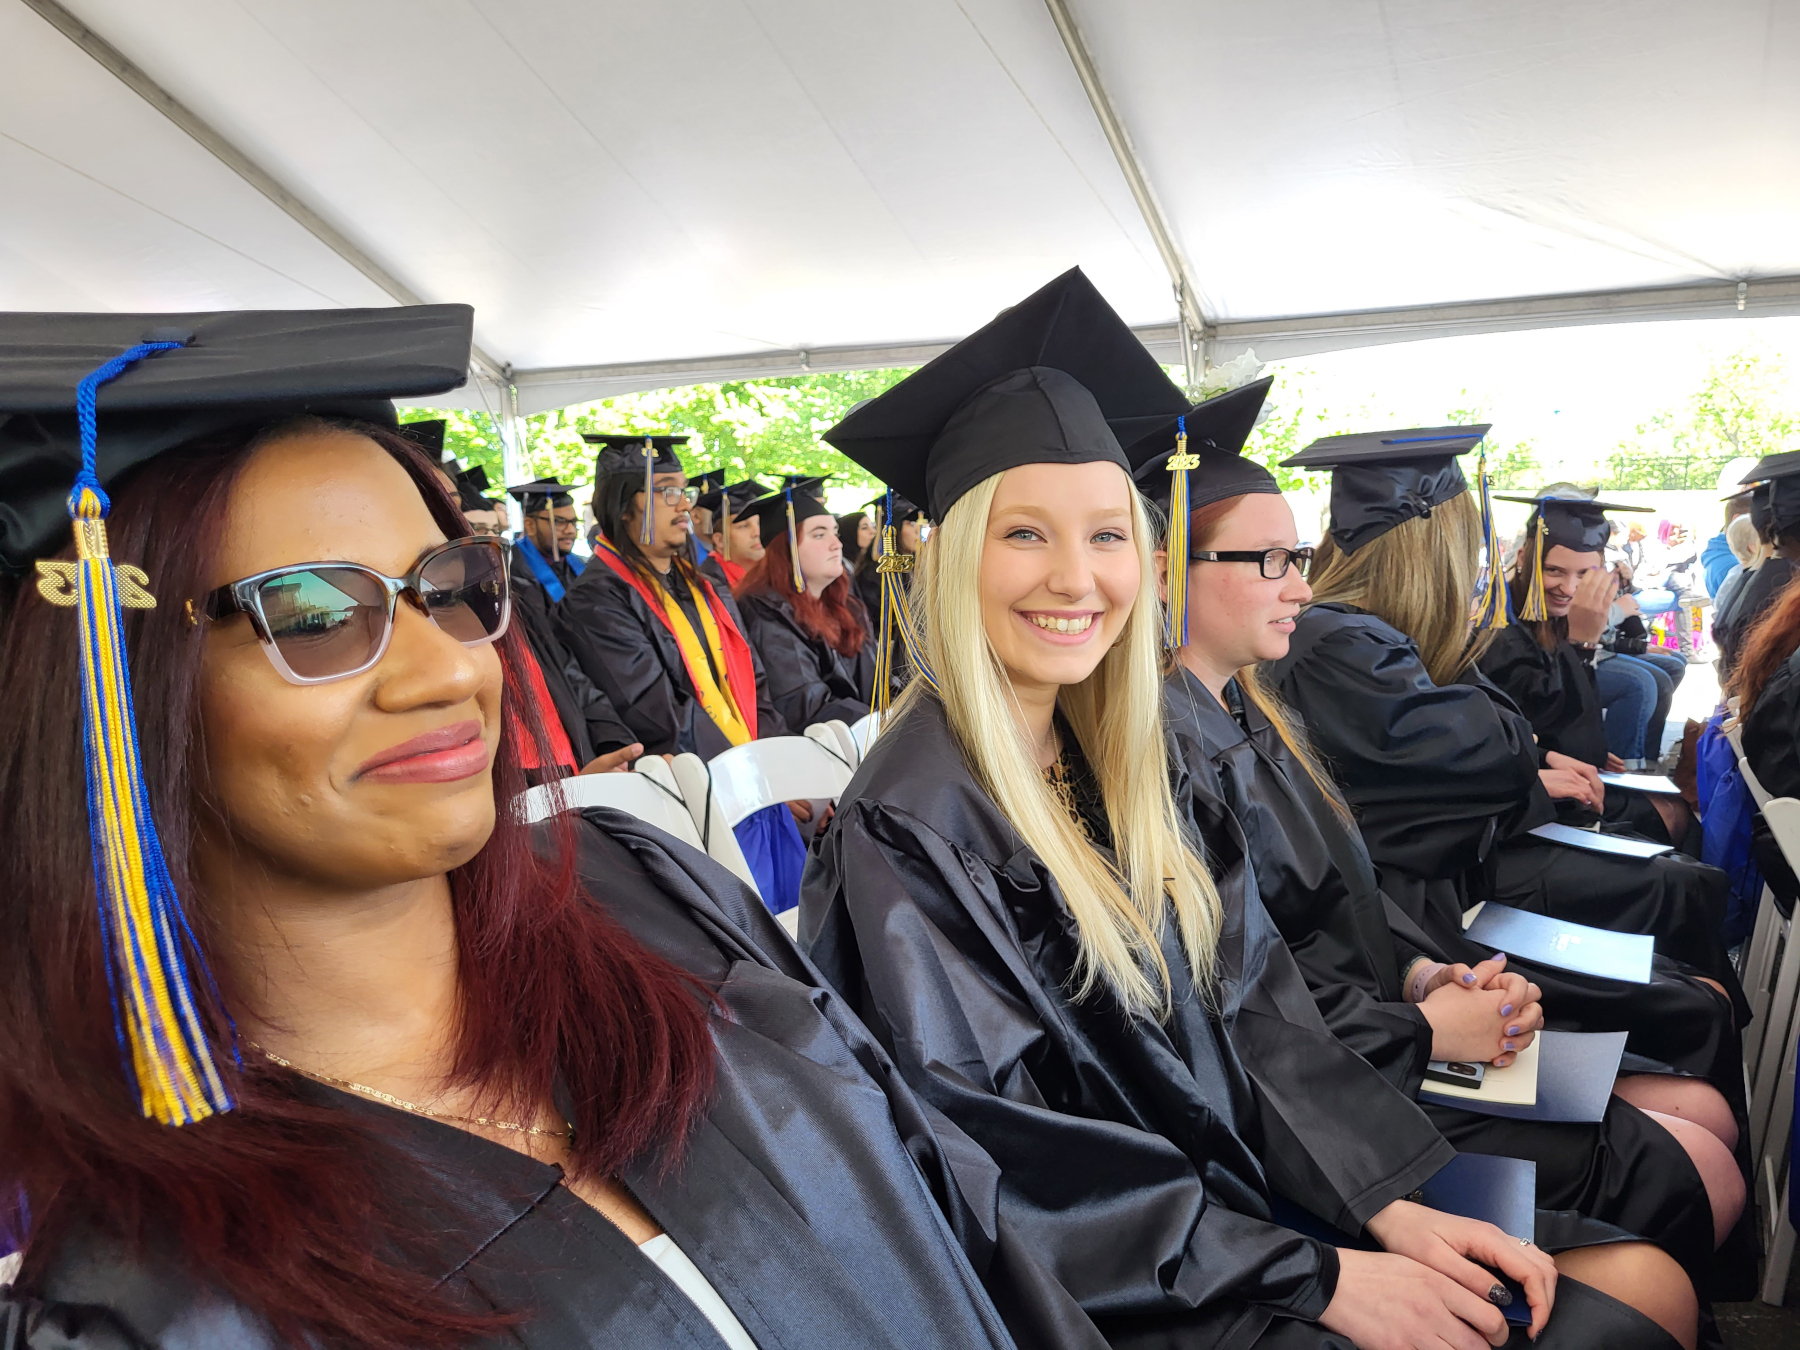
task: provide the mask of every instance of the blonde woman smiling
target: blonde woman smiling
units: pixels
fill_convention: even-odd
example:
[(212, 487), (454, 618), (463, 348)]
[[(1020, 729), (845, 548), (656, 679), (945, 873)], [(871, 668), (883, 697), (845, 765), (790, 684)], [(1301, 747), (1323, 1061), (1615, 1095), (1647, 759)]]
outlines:
[[(911, 592), (922, 633), (919, 670), (851, 784), (803, 889), (802, 936), (812, 956), (894, 1055), (900, 1074), (970, 1140), (951, 1161), (959, 1189), (988, 1210), (982, 1232), (966, 1239), (1018, 1339), (1033, 1346), (1217, 1346), (1335, 1350), (1504, 1344), (1507, 1334), (1488, 1266), (1524, 1283), (1540, 1345), (1661, 1345), (1663, 1334), (1626, 1306), (1557, 1282), (1551, 1259), (1488, 1225), (1437, 1213), (1404, 1199), (1453, 1154), (1417, 1109), (1329, 1034), (1235, 858), (1218, 887), (1185, 833), (1161, 727), (1160, 613), (1150, 579), (1152, 537), (1117, 437), (1182, 410), (1186, 401), (1078, 271), (1055, 281), (837, 427), (827, 438), (938, 521)], [(1283, 1202), (1387, 1249), (1336, 1248), (1272, 1221)]]

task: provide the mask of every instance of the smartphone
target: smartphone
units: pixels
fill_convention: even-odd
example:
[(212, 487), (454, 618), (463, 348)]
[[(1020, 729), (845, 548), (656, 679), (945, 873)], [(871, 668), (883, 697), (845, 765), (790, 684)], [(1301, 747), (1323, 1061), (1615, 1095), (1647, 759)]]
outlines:
[(1479, 1089), (1485, 1076), (1486, 1064), (1458, 1061), (1430, 1061), (1423, 1075), (1426, 1080)]

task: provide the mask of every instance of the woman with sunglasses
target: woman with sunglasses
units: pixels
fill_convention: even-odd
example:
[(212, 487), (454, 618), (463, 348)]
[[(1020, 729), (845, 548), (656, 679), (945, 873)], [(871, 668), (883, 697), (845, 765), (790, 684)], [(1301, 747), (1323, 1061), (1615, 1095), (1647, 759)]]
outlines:
[[(1719, 999), (1662, 961), (1653, 986), (1563, 979), (1560, 972), (1518, 966), (1466, 942), (1446, 953), (1384, 899), (1347, 807), (1279, 701), (1256, 676), (1257, 665), (1286, 656), (1294, 621), (1312, 595), (1301, 571), (1313, 551), (1299, 546), (1293, 515), (1269, 471), (1237, 453), (1266, 394), (1267, 380), (1200, 405), (1185, 418), (1191, 445), (1206, 437), (1185, 485), (1190, 514), (1184, 531), (1170, 522), (1170, 546), (1186, 552), (1185, 634), (1166, 684), (1170, 728), (1182, 763), (1198, 785), (1224, 802), (1246, 838), (1258, 893), (1292, 953), (1328, 1026), (1406, 1096), (1418, 1099), (1428, 1061), (1510, 1063), (1546, 1023), (1567, 1030), (1630, 1030), (1633, 1047), (1651, 1054), (1672, 1038), (1692, 1051), (1692, 1019), (1719, 1021)], [(1714, 1249), (1742, 1212), (1742, 1183), (1728, 1149), (1693, 1118), (1732, 1119), (1723, 1097), (1701, 1080), (1668, 1080), (1663, 1086), (1665, 1113), (1653, 1117), (1616, 1098), (1601, 1125), (1513, 1121), (1423, 1101), (1424, 1112), (1458, 1150), (1534, 1160), (1541, 1209), (1585, 1214), (1658, 1242), (1696, 1278), (1709, 1272)], [(1147, 496), (1166, 512), (1175, 482), (1161, 453), (1136, 475)], [(1611, 1255), (1601, 1248), (1564, 1258), (1571, 1270)], [(1203, 815), (1195, 821), (1211, 851), (1222, 844)], [(1561, 1243), (1548, 1231), (1539, 1238), (1554, 1251)]]
[[(1550, 1257), (1489, 1225), (1440, 1213), (1405, 1199), (1454, 1155), (1416, 1108), (1328, 1034), (1235, 857), (1222, 858), (1218, 885), (1184, 831), (1161, 732), (1160, 614), (1148, 577), (1152, 539), (1112, 424), (1135, 426), (1186, 406), (1159, 366), (1078, 271), (1037, 292), (826, 434), (830, 443), (928, 509), (935, 523), (912, 593), (924, 632), (917, 673), (860, 766), (807, 878), (801, 929), (810, 953), (893, 1053), (901, 1075), (1000, 1169), (962, 1184), (992, 1198), (990, 1277), (1002, 1306), (1036, 1313), (1030, 1344), (1392, 1350), (1426, 1344), (1469, 1350), (1507, 1340), (1489, 1265), (1524, 1283), (1538, 1345), (1670, 1345), (1667, 1334), (1630, 1307), (1557, 1275)], [(1274, 1221), (1283, 1202), (1380, 1249), (1323, 1240)], [(1638, 1259), (1684, 1285), (1679, 1269), (1651, 1249), (1625, 1244)]]
[(790, 494), (777, 492), (750, 506), (759, 520), (763, 557), (753, 564), (735, 589), (749, 640), (761, 658), (773, 703), (792, 729), (834, 719), (853, 724), (869, 714), (872, 699), (875, 643), (869, 620), (845, 570), (837, 523), (819, 500), (803, 493), (791, 493), (792, 524), (790, 528)]
[(616, 812), (591, 811), (529, 831), (507, 805), (525, 786), (519, 748), (544, 736), (517, 680), (526, 652), (509, 619), (507, 573), (496, 541), (471, 537), (425, 458), (393, 432), (390, 396), (429, 396), (463, 381), (472, 311), (442, 308), (181, 316), (179, 331), (103, 371), (95, 436), (82, 434), (75, 382), (153, 326), (145, 316), (7, 316), (0, 347), (33, 352), (0, 372), (0, 837), (0, 1229), (24, 1262), (0, 1297), (6, 1350), (466, 1346), (836, 1350), (844, 1344), (1006, 1350), (1012, 1343), (930, 1196), (953, 1196), (925, 1118), (865, 1030), (822, 991), (755, 899), (705, 858)]

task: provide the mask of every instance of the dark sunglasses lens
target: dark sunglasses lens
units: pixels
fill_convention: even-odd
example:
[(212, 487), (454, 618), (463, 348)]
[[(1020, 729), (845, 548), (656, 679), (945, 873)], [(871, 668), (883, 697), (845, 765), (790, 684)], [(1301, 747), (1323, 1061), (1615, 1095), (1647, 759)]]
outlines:
[(450, 548), (430, 559), (420, 573), (420, 586), (429, 614), (439, 627), (467, 646), (491, 641), (499, 633), (507, 611), (507, 580), (500, 550), (489, 543), (469, 543)]
[(290, 670), (300, 678), (315, 679), (348, 673), (366, 664), (379, 649), (386, 622), (386, 591), (379, 581), (366, 572), (346, 567), (319, 567), (270, 578), (259, 586), (260, 607), (271, 637)]

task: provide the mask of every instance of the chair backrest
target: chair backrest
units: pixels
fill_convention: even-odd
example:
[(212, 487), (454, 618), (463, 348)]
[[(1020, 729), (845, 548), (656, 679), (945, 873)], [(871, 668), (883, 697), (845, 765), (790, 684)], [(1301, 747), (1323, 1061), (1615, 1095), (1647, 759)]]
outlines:
[(1789, 864), (1800, 875), (1800, 799), (1784, 797), (1767, 799), (1762, 803), (1761, 810), (1772, 834)]
[(872, 712), (850, 727), (850, 732), (856, 743), (860, 755), (866, 755), (870, 744), (877, 734), (881, 719), (881, 713)]
[(658, 757), (645, 757), (634, 772), (579, 775), (534, 788), (516, 798), (516, 807), (528, 823), (535, 823), (561, 811), (600, 806), (621, 810), (659, 828), (695, 849), (702, 849), (701, 836), (667, 764)]
[(712, 796), (728, 825), (734, 826), (755, 812), (776, 803), (805, 799), (836, 798), (850, 782), (851, 769), (842, 759), (806, 736), (765, 738), (734, 747), (718, 755), (705, 766), (712, 782)]
[(676, 755), (671, 767), (674, 780), (678, 784), (700, 838), (700, 847), (714, 860), (729, 870), (761, 897), (753, 873), (715, 794), (707, 764), (692, 752)]
[(807, 727), (804, 734), (834, 755), (843, 760), (853, 773), (860, 762), (861, 751), (848, 725), (838, 718), (822, 723), (817, 723)]

